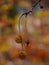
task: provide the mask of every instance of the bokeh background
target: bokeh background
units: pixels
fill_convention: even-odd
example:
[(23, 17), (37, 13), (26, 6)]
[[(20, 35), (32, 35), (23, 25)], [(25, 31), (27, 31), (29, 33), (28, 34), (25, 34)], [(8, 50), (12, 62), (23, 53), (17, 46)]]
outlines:
[[(49, 65), (49, 0), (0, 0), (0, 65)], [(23, 44), (23, 51), (22, 48), (22, 42)]]

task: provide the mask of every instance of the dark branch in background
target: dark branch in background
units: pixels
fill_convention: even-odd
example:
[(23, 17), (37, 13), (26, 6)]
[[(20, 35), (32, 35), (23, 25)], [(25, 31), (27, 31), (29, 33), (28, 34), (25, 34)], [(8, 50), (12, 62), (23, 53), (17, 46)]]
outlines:
[[(20, 18), (21, 19), (23, 15), (27, 15), (26, 16), (31, 12), (32, 12), (32, 10), (27, 12), (26, 12), (21, 15)], [(33, 10), (37, 5), (40, 1), (41, 3), (41, 0), (40, 0), (33, 6), (32, 7)]]
[(36, 3), (35, 4), (33, 7), (33, 8), (36, 7), (39, 2), (41, 2), (41, 0), (40, 0)]

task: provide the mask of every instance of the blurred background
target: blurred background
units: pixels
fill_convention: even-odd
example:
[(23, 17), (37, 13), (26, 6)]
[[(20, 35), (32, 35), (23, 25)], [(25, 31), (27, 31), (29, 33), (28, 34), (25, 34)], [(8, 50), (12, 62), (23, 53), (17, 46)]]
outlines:
[(49, 0), (0, 0), (0, 65), (49, 65)]

